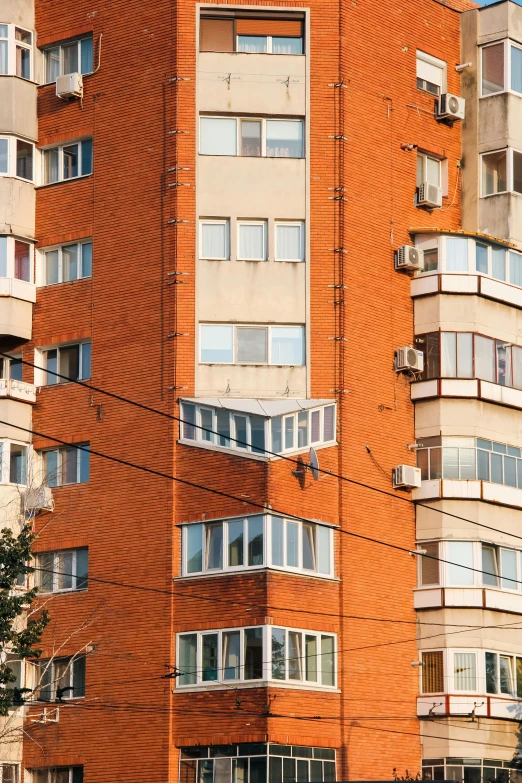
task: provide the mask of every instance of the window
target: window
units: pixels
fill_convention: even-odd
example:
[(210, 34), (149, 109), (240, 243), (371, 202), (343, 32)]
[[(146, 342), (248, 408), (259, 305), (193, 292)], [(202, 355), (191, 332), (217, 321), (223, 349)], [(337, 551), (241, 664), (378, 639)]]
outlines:
[(32, 80), (32, 52), (33, 36), (31, 32), (15, 25), (0, 23), (0, 75), (10, 75), (19, 77), (28, 80)]
[(489, 759), (459, 758), (441, 758), (437, 759), (422, 759), (422, 780), (446, 780), (450, 779), (467, 783), (480, 783), (480, 781), (495, 783), (514, 783), (519, 779), (517, 771), (517, 761), (505, 761)]
[(67, 42), (44, 50), (45, 72), (45, 79), (46, 83), (54, 83), (59, 76), (77, 72), (84, 74), (90, 74), (93, 70), (93, 35)]
[(70, 344), (48, 349), (42, 351), (43, 364), (45, 371), (40, 385), (52, 385), (74, 381), (87, 379), (91, 377), (91, 342)]
[(419, 152), (417, 155), (417, 187), (420, 187), (424, 182), (435, 186), (439, 188), (441, 187), (441, 160), (425, 153)]
[(226, 260), (230, 259), (229, 238), (230, 227), (228, 220), (220, 219), (200, 219), (200, 249), (199, 256), (201, 259), (218, 260)]
[(16, 354), (11, 356), (9, 359), (4, 357), (0, 362), (0, 378), (18, 381), (22, 382), (23, 368), (22, 354)]
[[(4, 763), (0, 763), (0, 783), (19, 783), (19, 769), (18, 765), (14, 764)], [(1, 31), (1, 24), (0, 29)]]
[(456, 691), (473, 691), (477, 689), (477, 676), (476, 653), (472, 652), (454, 652), (454, 687)]
[(45, 485), (51, 487), (56, 487), (70, 484), (85, 483), (89, 481), (90, 467), (89, 443), (83, 443), (75, 445), (46, 450), (42, 452), (42, 462)]
[(0, 277), (4, 278), (8, 277), (23, 281), (30, 283), (33, 279), (33, 244), (10, 236), (0, 236)]
[(208, 155), (251, 156), (304, 158), (303, 120), (261, 119), (200, 116), (200, 154)]
[(198, 685), (206, 683), (263, 680), (302, 682), (328, 688), (336, 686), (336, 650), (335, 637), (329, 634), (268, 626), (257, 626), (252, 628), (237, 628), (226, 630), (178, 634), (178, 646), (177, 665), (181, 672), (177, 681), (178, 687)]
[(263, 261), (267, 259), (267, 221), (263, 220), (261, 221), (238, 221), (238, 252), (237, 256), (239, 260), (252, 260)]
[(481, 47), (481, 96), (485, 97), (507, 91), (522, 94), (522, 48), (510, 39)]
[(507, 150), (497, 151), (481, 155), (482, 163), (482, 196), (486, 196), (508, 191), (507, 178)]
[(522, 254), (500, 244), (487, 243), (482, 240), (457, 236), (440, 236), (437, 241), (437, 246), (424, 249), (424, 273), (434, 272), (478, 274), (487, 276), (522, 288)]
[(296, 570), (314, 575), (333, 576), (333, 533), (331, 527), (268, 515), (256, 515), (243, 518), (205, 523), (194, 523), (183, 526), (183, 566), (182, 570), (184, 575), (204, 573), (211, 571), (236, 570), (264, 567), (280, 568), (286, 570)]
[(423, 652), (421, 658), (422, 670), (422, 694), (440, 693), (444, 693), (444, 670), (443, 651), (436, 651), (432, 652)]
[(85, 685), (86, 655), (78, 655), (70, 658), (55, 658), (51, 660), (38, 660), (37, 664), (38, 680), (37, 697), (38, 701), (56, 701), (67, 700), (85, 697)]
[(180, 428), (180, 438), (212, 444), (241, 451), (262, 454), (266, 451), (278, 454), (318, 445), (335, 442), (335, 403), (310, 410), (300, 410), (268, 418), (245, 412), (215, 408), (203, 403), (198, 405), (183, 401), (181, 406), (182, 420)]
[(36, 582), (40, 592), (49, 593), (55, 593), (67, 591), (84, 590), (88, 588), (88, 548), (71, 550), (64, 550), (53, 552), (38, 553), (35, 558)]
[(430, 93), (430, 94), (438, 96), (445, 91), (446, 73), (446, 63), (441, 60), (421, 51), (417, 50), (416, 59), (417, 88)]
[(278, 261), (304, 261), (305, 257), (305, 249), (304, 222), (300, 221), (294, 222), (280, 222), (275, 224), (275, 259)]
[(0, 136), (0, 176), (3, 175), (33, 181), (33, 167), (34, 147), (34, 143), (12, 136)]
[(491, 694), (502, 694), (512, 696), (518, 698), (522, 698), (522, 658), (516, 656), (497, 653), (495, 652), (485, 652), (486, 693)]
[(83, 773), (83, 766), (71, 766), (67, 767), (55, 767), (32, 769), (30, 770), (31, 776), (31, 783), (83, 783), (84, 778)]
[(52, 285), (64, 282), (69, 282), (92, 276), (92, 241), (90, 240), (42, 250), (43, 266), (42, 285)]
[(28, 445), (5, 440), (0, 442), (0, 483), (7, 484), (28, 485)]
[(251, 54), (260, 53), (266, 54), (303, 55), (303, 31), (301, 18), (290, 19), (250, 17), (243, 12), (236, 19), (202, 16), (200, 20), (200, 52), (239, 52)]
[(264, 327), (208, 324), (200, 324), (200, 362), (205, 363), (246, 364), (304, 365), (305, 361), (304, 348), (304, 326), (286, 326), (282, 327), (268, 326)]
[(418, 548), (424, 551), (423, 557), (418, 558), (420, 571), (419, 576), (419, 584), (423, 586), (430, 585), (439, 585), (440, 581), (439, 554), (439, 546), (438, 542), (422, 542)]
[(276, 744), (252, 743), (244, 743), (235, 745), (207, 747), (198, 746), (181, 748), (180, 757), (180, 781), (200, 781), (200, 783), (258, 783), (291, 783), (291, 781), (314, 781), (314, 783), (332, 783), (336, 780), (335, 751), (329, 748), (315, 748), (303, 746), (288, 746)]
[(90, 175), (93, 169), (93, 140), (89, 138), (81, 141), (53, 147), (43, 150), (43, 184), (50, 184), (80, 177)]
[(416, 343), (426, 354), (426, 360), (421, 380), (428, 380), (434, 378), (475, 378), (513, 388), (522, 389), (522, 347), (480, 335), (463, 332), (438, 332), (416, 337)]

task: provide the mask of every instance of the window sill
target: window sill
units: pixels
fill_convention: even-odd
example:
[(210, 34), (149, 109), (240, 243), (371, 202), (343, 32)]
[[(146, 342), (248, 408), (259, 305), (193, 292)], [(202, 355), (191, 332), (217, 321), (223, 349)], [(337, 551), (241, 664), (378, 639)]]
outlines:
[(172, 578), (174, 582), (205, 578), (225, 577), (239, 575), (244, 576), (251, 573), (256, 574), (262, 573), (273, 574), (281, 574), (316, 579), (323, 581), (338, 582), (342, 580), (338, 577), (320, 574), (314, 572), (302, 571), (298, 571), (270, 566), (254, 566), (249, 568), (233, 569), (227, 570), (206, 572), (193, 574), (188, 574)]
[(41, 588), (38, 588), (38, 592), (37, 597), (46, 596), (78, 594), (84, 594), (88, 593), (88, 588), (78, 589), (69, 589), (50, 591), (45, 591)]
[(20, 80), (20, 81), (35, 85), (37, 87), (39, 86), (37, 82), (33, 79), (27, 79), (17, 74), (0, 74), (0, 79), (3, 78), (12, 78)]
[[(46, 289), (51, 288), (55, 288), (61, 285), (70, 285), (87, 280), (92, 280), (92, 275), (88, 277), (78, 278), (74, 280), (67, 281), (63, 281), (56, 283), (47, 284), (47, 283), (36, 286), (38, 290)], [(61, 385), (59, 384), (53, 384), (56, 385)]]
[(273, 156), (265, 155), (255, 156), (241, 155), (215, 154), (203, 153), (199, 152), (198, 155), (199, 157), (210, 158), (227, 158), (250, 159), (248, 160), (256, 159), (263, 160), (261, 159), (280, 160), (306, 160), (305, 156), (301, 157), (287, 156)]
[(29, 185), (36, 187), (34, 181), (34, 180), (29, 179), (15, 175), (10, 174), (8, 173), (0, 172), (0, 178), (13, 179), (18, 181), (27, 183)]
[(35, 186), (35, 189), (39, 190), (67, 184), (77, 182), (81, 180), (85, 180), (93, 176), (93, 171), (91, 173), (84, 175), (67, 179), (61, 180), (55, 182), (38, 185)]
[(288, 54), (269, 52), (254, 52), (232, 51), (208, 50), (200, 50), (197, 54), (220, 54), (241, 55), (245, 55), (249, 56), (254, 55), (258, 55), (272, 57), (274, 56), (279, 57), (304, 57), (307, 55), (304, 53), (300, 54), (296, 54), (292, 53)]
[(328, 448), (339, 445), (337, 441), (333, 441), (311, 445), (279, 454), (259, 454), (249, 451), (231, 448), (203, 441), (193, 440), (186, 438), (179, 438), (177, 442), (183, 445), (192, 446), (235, 456), (263, 461), (273, 461), (283, 459), (287, 457), (292, 458), (300, 455), (309, 453), (311, 446), (317, 451), (326, 448)]
[(213, 367), (211, 366), (225, 367), (245, 367), (268, 368), (278, 367), (295, 368), (305, 367), (306, 363), (298, 364), (281, 364), (273, 363), (275, 364), (263, 363), (244, 363), (236, 362), (238, 363), (224, 362), (198, 362), (202, 366), (206, 366)]
[(340, 689), (331, 686), (313, 685), (308, 683), (296, 682), (296, 683), (278, 680), (267, 680), (245, 681), (231, 680), (226, 682), (216, 683), (209, 682), (196, 685), (177, 685), (171, 690), (175, 694), (179, 694), (189, 692), (195, 692), (219, 690), (230, 690), (230, 686), (235, 689), (269, 688), (277, 688), (293, 690), (301, 690), (336, 694), (341, 693)]

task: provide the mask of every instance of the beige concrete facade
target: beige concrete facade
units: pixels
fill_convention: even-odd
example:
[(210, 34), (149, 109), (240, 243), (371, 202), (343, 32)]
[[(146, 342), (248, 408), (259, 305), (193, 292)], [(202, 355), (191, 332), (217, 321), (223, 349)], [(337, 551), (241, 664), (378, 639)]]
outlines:
[(476, 332), (509, 343), (522, 345), (522, 310), (478, 296), (465, 296), (441, 294), (434, 296), (417, 299), (415, 303), (415, 334), (422, 334), (434, 331), (453, 331)]
[(36, 113), (34, 109), (37, 97), (37, 87), (35, 83), (14, 77), (0, 77), (0, 127), (3, 133), (11, 133), (37, 142), (38, 134)]

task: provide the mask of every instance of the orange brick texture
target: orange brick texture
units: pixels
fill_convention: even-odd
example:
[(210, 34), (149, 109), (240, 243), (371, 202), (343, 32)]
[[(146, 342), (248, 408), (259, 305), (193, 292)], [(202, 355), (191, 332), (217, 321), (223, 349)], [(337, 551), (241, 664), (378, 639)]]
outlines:
[[(338, 446), (320, 451), (321, 467), (351, 479), (296, 477), (285, 460), (265, 463), (180, 445), (178, 423), (71, 384), (42, 389), (32, 413), (37, 448), (51, 445), (53, 436), (71, 442), (88, 440), (95, 451), (234, 496), (229, 498), (94, 456), (89, 484), (55, 489), (56, 511), (39, 521), (38, 551), (88, 545), (91, 579), (87, 593), (59, 595), (47, 602), (53, 620), (43, 639), (44, 654), (71, 654), (89, 644), (86, 700), (62, 707), (57, 725), (28, 724), (24, 767), (84, 763), (86, 783), (176, 783), (179, 745), (270, 740), (337, 748), (338, 780), (390, 779), (394, 767), (416, 773), (420, 765), (420, 728), (415, 716), (417, 673), (409, 664), (415, 658), (414, 559), (371, 538), (412, 549), (415, 543), (414, 511), (403, 492), (390, 497), (392, 467), (412, 462), (413, 412), (407, 381), (393, 372), (393, 351), (414, 339), (408, 277), (393, 271), (393, 250), (408, 240), (413, 226), (459, 227), (460, 129), (435, 122), (432, 97), (415, 89), (416, 48), (448, 61), (448, 89), (458, 94), (459, 12), (436, 0), (356, 0), (263, 3), (250, 0), (248, 5), (310, 9), (310, 295), (312, 396), (338, 398)], [(36, 0), (36, 27), (41, 45), (93, 30), (97, 71), (84, 79), (84, 102), (56, 100), (52, 86), (39, 87), (40, 146), (93, 134), (95, 174), (82, 180), (44, 187), (37, 194), (37, 235), (40, 246), (93, 236), (93, 279), (40, 289), (34, 311), (34, 341), (24, 347), (24, 358), (33, 361), (33, 347), (91, 336), (93, 385), (178, 416), (178, 397), (194, 394), (195, 270), (196, 4), (190, 0), (137, 2), (133, 0)], [(175, 632), (266, 623), (337, 632), (339, 649), (339, 692), (329, 693), (269, 687), (173, 694), (174, 680), (162, 678), (175, 663)], [(180, 522), (259, 512), (259, 505), (337, 525), (335, 582), (272, 572), (171, 581), (180, 575)], [(414, 207), (416, 153), (400, 149), (405, 142), (447, 157), (449, 183), (443, 209), (431, 214)], [(184, 188), (168, 188), (176, 179), (175, 165), (183, 167)], [(168, 285), (182, 271), (183, 285)]]

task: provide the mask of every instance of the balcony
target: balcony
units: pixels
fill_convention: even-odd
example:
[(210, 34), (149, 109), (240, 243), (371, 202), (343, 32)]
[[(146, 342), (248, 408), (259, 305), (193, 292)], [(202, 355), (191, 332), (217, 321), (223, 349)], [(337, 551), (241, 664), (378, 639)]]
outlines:
[(37, 85), (30, 81), (14, 76), (0, 76), (0, 126), (2, 133), (11, 133), (34, 140), (38, 139), (37, 116), (36, 110), (37, 100)]
[[(25, 402), (32, 403), (36, 403), (36, 387), (32, 384), (17, 380), (0, 378), (0, 399), (9, 398)], [(0, 412), (1, 410), (1, 402), (0, 404)]]
[(499, 589), (471, 586), (469, 587), (434, 587), (418, 588), (414, 590), (414, 606), (415, 610), (446, 608), (468, 608), (487, 609), (522, 615), (522, 595), (514, 592), (503, 591)]
[(522, 717), (522, 701), (508, 697), (485, 695), (461, 695), (445, 694), (440, 696), (423, 696), (417, 698), (417, 713), (418, 717), (442, 716), (468, 718), (474, 714), (477, 717), (488, 717), (520, 721)]
[(413, 402), (441, 397), (452, 398), (474, 398), (510, 407), (522, 409), (522, 390), (507, 387), (478, 379), (447, 379), (436, 379), (417, 382), (411, 385), (411, 398)]

